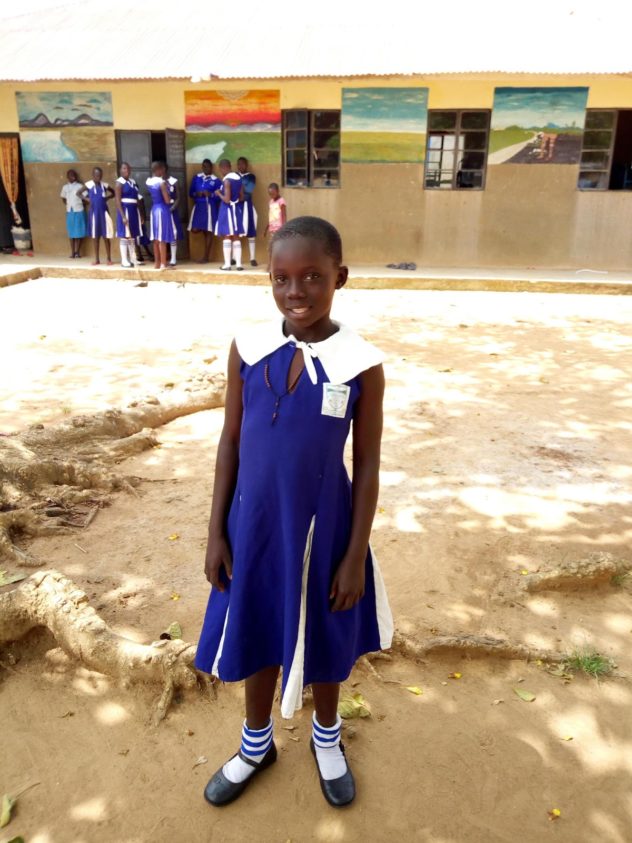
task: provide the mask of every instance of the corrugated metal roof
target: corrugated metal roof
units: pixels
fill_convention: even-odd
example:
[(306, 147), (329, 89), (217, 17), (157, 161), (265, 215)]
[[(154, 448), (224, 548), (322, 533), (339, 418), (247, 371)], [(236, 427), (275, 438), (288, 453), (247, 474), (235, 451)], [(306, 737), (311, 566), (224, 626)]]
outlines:
[(548, 4), (494, 0), (451, 0), (447, 3), (418, 0), (393, 0), (376, 9), (358, 0), (321, 0), (317, 3), (243, 1), (217, 11), (201, 0), (135, 0), (131, 2), (88, 0), (5, 19), (0, 37), (0, 81), (156, 79), (241, 79), (291, 77), (399, 76), (450, 73), (537, 73), (564, 74), (631, 73), (632, 63), (628, 41), (632, 25), (632, 4), (627, 0), (550, 0)]

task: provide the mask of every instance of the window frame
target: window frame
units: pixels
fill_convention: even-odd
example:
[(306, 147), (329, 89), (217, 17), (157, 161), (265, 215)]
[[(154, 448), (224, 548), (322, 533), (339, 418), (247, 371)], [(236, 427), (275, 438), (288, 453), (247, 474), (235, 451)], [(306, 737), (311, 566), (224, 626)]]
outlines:
[[(304, 108), (294, 108), (282, 110), (282, 151), (283, 155), (282, 168), (282, 180), (284, 188), (295, 189), (340, 189), (342, 180), (341, 141), (341, 109), (316, 108), (312, 109)], [(315, 132), (327, 130), (315, 128), (315, 114), (337, 114), (339, 143), (337, 150), (338, 157), (337, 172), (337, 184), (314, 184), (314, 174), (317, 162), (313, 156), (316, 149), (321, 150), (325, 147), (315, 147)], [(287, 125), (288, 115), (294, 113), (302, 113), (306, 115), (306, 121), (307, 147), (288, 147), (287, 140), (288, 131), (303, 131), (303, 129), (293, 129)], [(289, 167), (287, 163), (287, 156), (288, 152), (297, 149), (305, 149), (306, 157), (306, 167)], [(305, 169), (307, 183), (302, 185), (298, 184), (289, 184), (287, 178), (287, 170)]]
[[(585, 110), (585, 116), (584, 127), (582, 131), (582, 143), (578, 165), (578, 171), (576, 189), (581, 192), (606, 192), (610, 191), (610, 182), (612, 175), (613, 156), (619, 120), (619, 115), (620, 111), (630, 109), (604, 108), (591, 108)], [(584, 141), (586, 130), (586, 119), (589, 113), (595, 112), (611, 112), (614, 116), (613, 124), (611, 129), (602, 129), (602, 131), (610, 131), (611, 135), (610, 146), (606, 149), (599, 149), (585, 148)], [(584, 152), (607, 152), (608, 156), (608, 165), (606, 170), (600, 169), (590, 170), (582, 167), (582, 157)], [(606, 183), (604, 187), (582, 187), (579, 182), (582, 172), (595, 173), (607, 173)], [(598, 131), (598, 129), (589, 128), (588, 131)]]
[[(479, 108), (465, 108), (461, 109), (449, 108), (428, 109), (426, 140), (426, 147), (424, 159), (423, 189), (433, 191), (478, 191), (485, 190), (489, 152), (489, 145), (491, 126), (491, 109)], [(452, 170), (452, 181), (450, 187), (443, 187), (439, 184), (435, 186), (428, 186), (427, 181), (429, 159), (430, 147), (430, 140), (431, 134), (451, 135), (455, 137), (454, 152), (455, 159)], [(458, 143), (459, 137), (468, 132), (479, 132), (485, 135), (485, 144), (481, 150), (462, 150), (461, 154), (467, 152), (482, 152), (484, 156), (482, 168), (462, 170), (457, 167), (457, 159), (459, 154)], [(456, 119), (454, 130), (430, 130), (430, 114), (441, 113), (455, 113)], [(472, 113), (485, 114), (487, 118), (487, 124), (485, 129), (462, 129), (462, 115)], [(480, 186), (463, 187), (456, 184), (459, 172), (471, 173), (481, 173), (482, 177)], [(440, 168), (437, 173), (447, 172)]]

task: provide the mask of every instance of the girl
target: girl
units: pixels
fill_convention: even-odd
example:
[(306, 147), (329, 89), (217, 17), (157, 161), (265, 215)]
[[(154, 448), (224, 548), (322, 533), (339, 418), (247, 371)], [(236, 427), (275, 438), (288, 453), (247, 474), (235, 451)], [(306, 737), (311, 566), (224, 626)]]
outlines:
[(114, 190), (106, 183), (102, 182), (102, 171), (101, 167), (95, 167), (92, 174), (93, 178), (85, 183), (85, 189), (82, 195), (86, 197), (89, 203), (88, 216), (88, 229), (90, 237), (95, 240), (95, 258), (93, 265), (100, 265), (100, 239), (104, 240), (108, 266), (112, 265), (111, 254), (111, 239), (113, 235), (113, 228), (112, 221), (107, 208), (107, 203), (115, 194)]
[(221, 180), (214, 175), (212, 162), (206, 158), (202, 163), (202, 171), (193, 177), (188, 195), (195, 201), (187, 229), (193, 233), (204, 233), (204, 253), (200, 263), (205, 263), (209, 262), (213, 234), (217, 221), (220, 201), (216, 193), (221, 187)]
[(215, 234), (223, 237), (223, 244), (224, 264), (219, 269), (226, 270), (231, 270), (231, 258), (234, 257), (237, 271), (243, 271), (241, 259), (242, 250), (239, 238), (244, 235), (241, 203), (243, 199), (243, 183), (241, 178), (238, 174), (231, 171), (231, 162), (227, 159), (222, 159), (218, 164), (222, 180), (222, 186), (215, 191), (215, 195), (221, 202), (217, 222), (215, 228)]
[(119, 169), (120, 175), (115, 184), (115, 193), (117, 210), (116, 233), (120, 241), (121, 267), (128, 268), (133, 266), (135, 258), (135, 241), (142, 235), (142, 227), (139, 203), (141, 196), (137, 184), (131, 177), (131, 170), (130, 165), (124, 162)]
[(270, 197), (269, 204), (269, 221), (263, 236), (276, 233), (286, 222), (286, 211), (287, 213), (286, 203), (280, 193), (278, 184), (273, 182), (268, 186), (268, 193)]
[(83, 198), (82, 197), (85, 187), (79, 180), (78, 174), (73, 168), (67, 171), (67, 182), (62, 188), (60, 195), (66, 208), (66, 225), (71, 251), (70, 258), (80, 258), (81, 241), (86, 235), (86, 221)]
[(244, 200), (242, 204), (243, 224), (244, 233), (248, 240), (250, 262), (253, 267), (258, 265), (255, 257), (256, 253), (256, 237), (257, 215), (253, 202), (253, 195), (256, 184), (256, 176), (248, 171), (249, 164), (248, 159), (244, 157), (240, 157), (237, 162), (238, 172), (242, 179), (243, 185)]
[(180, 202), (180, 193), (177, 178), (170, 176), (168, 166), (165, 166), (165, 174), (170, 196), (170, 210), (172, 214), (172, 218), (174, 230), (174, 238), (170, 245), (170, 256), (169, 265), (173, 267), (177, 266), (177, 240), (183, 241), (183, 234), (182, 223), (179, 214), (178, 209)]
[(152, 176), (148, 178), (146, 182), (152, 201), (152, 206), (150, 216), (150, 239), (154, 241), (154, 268), (158, 270), (166, 270), (167, 250), (167, 244), (174, 242), (176, 235), (175, 223), (170, 209), (171, 199), (168, 184), (165, 178), (167, 168), (164, 162), (157, 161), (152, 163)]
[[(217, 771), (205, 788), (205, 797), (212, 805), (224, 805), (238, 797), (255, 775), (276, 761), (271, 711), (280, 665), (283, 669), (281, 715), (289, 719), (302, 705), (303, 687), (311, 683), (315, 708), (311, 745), (325, 799), (334, 807), (352, 802), (356, 788), (340, 742), (341, 720), (337, 712), (339, 689), (359, 655), (391, 646), (392, 619), (380, 571), (368, 543), (377, 500), (384, 382), (381, 351), (329, 317), (334, 294), (347, 280), (339, 234), (332, 225), (316, 217), (299, 217), (286, 224), (270, 241), (270, 273), (273, 296), (283, 318), (267, 327), (246, 330), (230, 348), (224, 426), (219, 443), (205, 567), (206, 577), (213, 585), (197, 651), (195, 666), (226, 681), (245, 680), (246, 713), (240, 751)], [(353, 484), (349, 482), (342, 454), (353, 421)]]

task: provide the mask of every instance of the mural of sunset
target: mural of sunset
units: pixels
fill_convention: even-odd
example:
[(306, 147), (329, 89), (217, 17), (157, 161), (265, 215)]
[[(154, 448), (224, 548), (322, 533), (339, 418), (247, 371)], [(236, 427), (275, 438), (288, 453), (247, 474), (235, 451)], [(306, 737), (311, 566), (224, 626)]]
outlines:
[(187, 132), (264, 131), (262, 132), (280, 131), (281, 118), (279, 90), (257, 90), (255, 91), (217, 91), (185, 92), (185, 123)]

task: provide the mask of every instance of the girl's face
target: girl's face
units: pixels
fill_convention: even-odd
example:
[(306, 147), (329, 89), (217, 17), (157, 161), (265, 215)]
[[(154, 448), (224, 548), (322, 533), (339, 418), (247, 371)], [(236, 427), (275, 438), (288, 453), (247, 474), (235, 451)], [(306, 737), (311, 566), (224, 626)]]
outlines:
[(74, 170), (70, 170), (67, 174), (67, 178), (69, 183), (73, 183), (77, 181), (77, 175)]
[(279, 196), (279, 192), (277, 188), (269, 187), (268, 189), (268, 193), (272, 200), (276, 200)]
[(131, 172), (130, 168), (127, 164), (123, 164), (120, 169), (120, 173), (121, 177), (125, 179), (129, 179)]
[(99, 168), (95, 168), (93, 171), (93, 179), (96, 184), (100, 184), (102, 179), (102, 172)]
[(321, 243), (317, 240), (305, 237), (297, 236), (278, 241), (273, 247), (270, 259), (270, 276), (275, 303), (284, 316), (291, 333), (301, 332), (328, 318), (331, 310), (334, 293), (346, 283), (348, 272), (347, 267), (338, 265), (337, 261), (330, 255), (325, 253)]

